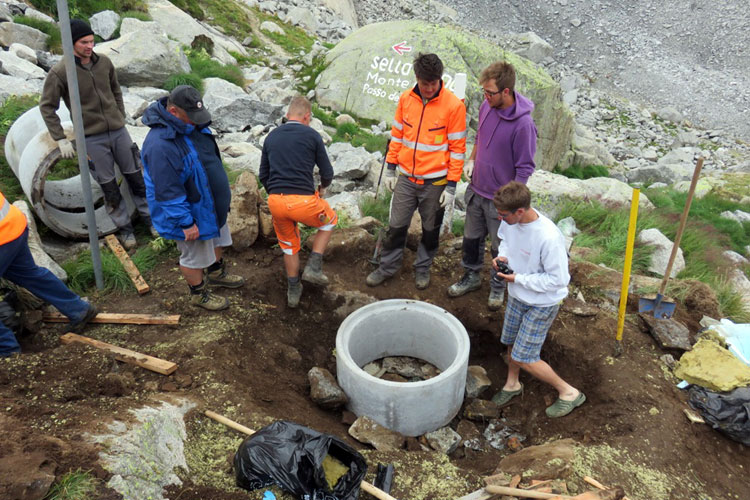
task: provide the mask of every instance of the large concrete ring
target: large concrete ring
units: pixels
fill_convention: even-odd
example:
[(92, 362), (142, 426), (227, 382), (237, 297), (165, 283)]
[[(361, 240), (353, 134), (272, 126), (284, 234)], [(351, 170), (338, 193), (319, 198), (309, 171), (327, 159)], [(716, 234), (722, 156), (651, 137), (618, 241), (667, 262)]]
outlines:
[[(420, 301), (397, 299), (376, 302), (358, 309), (344, 320), (338, 330), (336, 342), (337, 381), (349, 398), (349, 409), (358, 416), (367, 416), (384, 426), (407, 436), (418, 436), (437, 429), (449, 423), (461, 408), (464, 397), (470, 347), (469, 335), (459, 320), (442, 308)], [(368, 363), (387, 356), (408, 356), (424, 360), (436, 366), (442, 372), (438, 376), (424, 381), (400, 383), (380, 379), (370, 375), (361, 368)]]

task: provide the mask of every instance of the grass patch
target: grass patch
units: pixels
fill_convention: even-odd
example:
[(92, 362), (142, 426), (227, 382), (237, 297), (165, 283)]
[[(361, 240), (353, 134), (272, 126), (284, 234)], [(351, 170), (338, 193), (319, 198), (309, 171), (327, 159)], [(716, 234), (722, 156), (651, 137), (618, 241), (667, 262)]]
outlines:
[[(94, 270), (90, 250), (79, 255), (76, 259), (63, 263), (62, 267), (68, 275), (68, 287), (79, 295), (88, 295), (96, 291)], [(117, 257), (108, 250), (102, 249), (101, 254), (104, 289), (99, 291), (99, 295), (115, 292), (122, 293), (129, 293), (135, 290), (135, 286), (128, 275)], [(156, 238), (147, 245), (141, 245), (130, 258), (142, 274), (153, 268), (170, 254), (176, 247), (173, 241), (160, 238)]]
[[(750, 320), (750, 313), (744, 305), (739, 294), (728, 283), (727, 274), (731, 266), (721, 253), (730, 246), (741, 253), (745, 245), (750, 244), (750, 224), (741, 224), (718, 216), (724, 210), (750, 210), (750, 207), (710, 194), (701, 199), (694, 199), (680, 245), (685, 261), (685, 267), (677, 277), (681, 279), (695, 279), (707, 284), (716, 292), (722, 315), (744, 323)], [(591, 248), (595, 251), (586, 259), (616, 269), (622, 269), (628, 226), (629, 208), (612, 209), (595, 202), (569, 202), (562, 207), (559, 218), (570, 216), (574, 218), (578, 228), (583, 232), (574, 239), (574, 245)], [(668, 238), (674, 241), (686, 195), (668, 188), (647, 190), (648, 198), (657, 206), (655, 210), (639, 212), (637, 230), (657, 228)], [(632, 271), (641, 274), (647, 273), (651, 252), (650, 247), (635, 244)]]
[[(106, 10), (112, 10), (116, 12), (137, 11), (144, 12), (148, 11), (145, 0), (68, 0), (69, 15), (71, 19), (77, 18), (87, 21), (90, 16), (99, 12)], [(30, 0), (30, 3), (38, 10), (57, 18), (57, 7), (56, 0)], [(179, 0), (172, 2), (176, 4)]]
[(62, 48), (61, 33), (59, 28), (56, 24), (37, 19), (24, 16), (14, 16), (13, 22), (34, 28), (48, 35), (47, 43), (47, 47), (49, 51), (55, 54), (62, 54), (63, 52)]
[(323, 124), (327, 126), (336, 128), (337, 126), (335, 115), (332, 113), (328, 112), (322, 108), (316, 103), (312, 103), (312, 113), (314, 117), (319, 119)]
[(96, 479), (90, 472), (77, 469), (77, 470), (69, 472), (62, 476), (50, 489), (44, 500), (88, 500), (95, 493), (96, 487)]
[(373, 196), (363, 196), (360, 200), (359, 207), (363, 217), (371, 216), (380, 221), (383, 225), (387, 225), (389, 221), (390, 203), (393, 194), (389, 191), (381, 184), (380, 191), (380, 195), (377, 199)]
[[(24, 96), (10, 96), (0, 107), (0, 143), (4, 144), (7, 133), (14, 122), (25, 112), (38, 104), (39, 96), (28, 95)], [(4, 153), (4, 148), (0, 148), (0, 190), (10, 202), (25, 198), (20, 183), (7, 162)]]
[(246, 56), (234, 51), (228, 51), (236, 60), (239, 66), (243, 67), (262, 64), (262, 65), (266, 65), (267, 61), (264, 59), (255, 55), (250, 55)]
[(451, 231), (454, 236), (463, 236), (465, 223), (465, 218), (458, 219), (453, 219), (451, 227)]
[(575, 164), (564, 170), (557, 168), (553, 171), (555, 173), (563, 175), (569, 178), (582, 179), (587, 179), (597, 177), (609, 177), (609, 171), (607, 167), (602, 165), (590, 165), (583, 167), (580, 165)]
[(385, 152), (385, 147), (388, 140), (384, 135), (376, 135), (362, 129), (355, 123), (346, 123), (338, 126), (335, 134), (332, 138), (332, 142), (347, 142), (356, 147), (363, 146), (367, 151), (372, 152), (378, 151)]
[(75, 176), (79, 174), (78, 159), (61, 159), (50, 169), (46, 177), (47, 180), (64, 180)]
[(164, 89), (171, 92), (175, 88), (180, 85), (189, 85), (199, 90), (202, 94), (204, 90), (204, 87), (202, 78), (196, 74), (192, 73), (178, 73), (180, 74), (175, 74), (168, 77), (163, 86)]
[(225, 65), (211, 58), (205, 50), (198, 51), (190, 49), (185, 49), (185, 53), (191, 66), (191, 72), (201, 78), (205, 78), (214, 77), (223, 79), (232, 83), (243, 88), (245, 82), (244, 77), (240, 68), (234, 65)]
[(321, 55), (314, 58), (312, 65), (304, 67), (297, 75), (300, 83), (297, 87), (301, 94), (306, 95), (311, 90), (315, 89), (315, 82), (318, 77), (328, 66), (325, 61), (325, 57)]
[(263, 33), (290, 54), (295, 55), (299, 55), (300, 51), (309, 52), (315, 40), (302, 29), (287, 23), (281, 21), (278, 17), (266, 13), (253, 6), (253, 11), (261, 23), (265, 21), (270, 21), (278, 25), (284, 32), (284, 34), (273, 33), (266, 31)]

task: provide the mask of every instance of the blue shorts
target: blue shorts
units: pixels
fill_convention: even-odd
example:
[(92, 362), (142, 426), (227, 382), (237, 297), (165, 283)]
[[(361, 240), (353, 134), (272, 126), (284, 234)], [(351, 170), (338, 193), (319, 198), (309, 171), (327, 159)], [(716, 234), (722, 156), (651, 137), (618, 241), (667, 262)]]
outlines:
[(504, 345), (513, 346), (511, 356), (513, 360), (522, 363), (533, 363), (539, 361), (542, 346), (546, 338), (548, 331), (556, 316), (559, 309), (559, 304), (547, 307), (531, 306), (509, 296), (506, 308), (501, 340)]

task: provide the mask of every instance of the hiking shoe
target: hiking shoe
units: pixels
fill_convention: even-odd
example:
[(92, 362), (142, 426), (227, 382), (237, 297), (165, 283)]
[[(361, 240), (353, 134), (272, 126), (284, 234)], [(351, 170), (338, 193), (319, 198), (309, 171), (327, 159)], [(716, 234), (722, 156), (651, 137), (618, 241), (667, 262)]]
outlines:
[(208, 287), (204, 284), (197, 294), (191, 293), (190, 300), (191, 304), (212, 311), (219, 311), (229, 307), (229, 302), (227, 298), (213, 294)]
[(505, 406), (515, 397), (523, 394), (523, 384), (521, 383), (520, 389), (513, 391), (507, 391), (503, 389), (495, 394), (491, 399), (492, 402), (499, 406)]
[(212, 272), (207, 273), (208, 283), (209, 285), (227, 288), (238, 288), (243, 286), (245, 282), (244, 278), (242, 276), (229, 274), (226, 270), (226, 263), (222, 263), (221, 268)]
[(125, 250), (131, 250), (137, 247), (137, 241), (135, 237), (134, 233), (121, 231), (120, 234), (120, 240), (122, 245)]
[(308, 262), (301, 275), (301, 279), (312, 284), (322, 286), (326, 286), (330, 283), (328, 277), (323, 274), (322, 269), (316, 269)]
[(90, 321), (97, 316), (98, 312), (97, 307), (93, 304), (89, 304), (89, 307), (84, 316), (80, 320), (76, 321), (70, 323), (69, 330), (74, 333), (81, 333)]
[(467, 270), (459, 281), (448, 288), (448, 295), (451, 297), (459, 297), (469, 292), (477, 290), (481, 287), (481, 278), (478, 272)]
[(504, 288), (502, 289), (491, 289), (488, 299), (488, 308), (492, 311), (497, 311), (502, 307), (504, 295)]
[(546, 413), (549, 418), (557, 418), (565, 416), (572, 412), (576, 408), (582, 405), (586, 401), (586, 397), (583, 392), (579, 392), (579, 395), (573, 401), (568, 401), (558, 398), (554, 404), (546, 408)]
[(430, 283), (430, 270), (424, 271), (416, 271), (415, 276), (415, 285), (417, 289), (422, 290), (426, 289)]
[(298, 307), (301, 298), (303, 287), (301, 283), (297, 283), (296, 285), (289, 284), (287, 294), (287, 304), (289, 308), (294, 308)]
[(366, 284), (371, 287), (379, 286), (388, 279), (391, 277), (386, 275), (378, 268), (367, 276), (366, 280)]

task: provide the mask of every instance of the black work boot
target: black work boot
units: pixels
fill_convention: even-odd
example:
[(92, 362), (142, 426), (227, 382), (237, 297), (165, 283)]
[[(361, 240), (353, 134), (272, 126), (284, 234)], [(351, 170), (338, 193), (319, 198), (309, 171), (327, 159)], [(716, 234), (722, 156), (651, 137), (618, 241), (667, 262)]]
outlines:
[(302, 280), (320, 286), (325, 286), (329, 284), (329, 278), (322, 273), (322, 254), (313, 252), (308, 260), (301, 277)]

